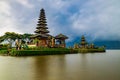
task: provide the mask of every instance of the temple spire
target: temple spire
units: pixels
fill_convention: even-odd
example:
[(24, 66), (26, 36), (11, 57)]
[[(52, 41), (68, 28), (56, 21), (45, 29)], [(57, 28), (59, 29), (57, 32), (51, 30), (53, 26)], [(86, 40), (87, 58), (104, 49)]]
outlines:
[(80, 44), (82, 47), (86, 47), (86, 45), (87, 43), (85, 38), (84, 35), (82, 35)]
[(47, 24), (45, 13), (45, 10), (42, 8), (40, 11), (40, 13), (37, 26), (36, 29), (38, 30), (35, 31), (36, 35), (36, 37), (43, 38), (48, 38), (48, 33), (50, 32), (46, 29), (48, 29)]

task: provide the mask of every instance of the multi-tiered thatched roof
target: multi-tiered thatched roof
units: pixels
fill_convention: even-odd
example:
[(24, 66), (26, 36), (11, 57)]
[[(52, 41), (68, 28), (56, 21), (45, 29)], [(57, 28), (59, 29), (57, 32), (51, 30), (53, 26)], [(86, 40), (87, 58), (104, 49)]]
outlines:
[(51, 35), (47, 34), (49, 33), (47, 25), (45, 13), (44, 9), (41, 9), (40, 11), (40, 15), (38, 21), (38, 22), (35, 33), (37, 33), (33, 36), (31, 37), (36, 38), (40, 38), (38, 39), (45, 38), (49, 38), (47, 37)]

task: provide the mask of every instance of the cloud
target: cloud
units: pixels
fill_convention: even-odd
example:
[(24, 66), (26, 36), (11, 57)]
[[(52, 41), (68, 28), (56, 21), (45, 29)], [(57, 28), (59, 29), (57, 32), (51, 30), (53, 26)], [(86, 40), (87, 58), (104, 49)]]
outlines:
[(18, 3), (24, 6), (29, 8), (33, 8), (34, 6), (28, 1), (30, 0), (16, 0)]
[(3, 7), (0, 7), (1, 14), (5, 14), (9, 16), (10, 14), (10, 7), (6, 2), (2, 1), (0, 1), (0, 5)]
[(72, 24), (73, 30), (75, 30), (79, 36), (79, 34), (89, 34), (95, 39), (111, 39), (112, 36), (112, 39), (117, 39), (119, 38), (120, 40), (120, 19), (119, 21), (120, 17), (120, 13), (119, 6), (120, 8), (119, 1), (120, 0), (105, 0), (107, 1), (101, 0), (95, 0), (97, 1), (92, 0), (90, 1), (89, 1), (80, 8), (79, 12), (75, 14), (71, 17), (71, 22), (73, 22)]
[(119, 21), (120, 17), (119, 5), (120, 1), (118, 0), (94, 0), (14, 0), (16, 1), (10, 0), (1, 0), (0, 3), (0, 5), (3, 5), (0, 8), (0, 20), (3, 22), (0, 22), (0, 25), (1, 31), (0, 35), (4, 34), (4, 32), (8, 31), (12, 31), (20, 33), (33, 33), (35, 30), (36, 26), (40, 11), (41, 8), (44, 8), (46, 12), (47, 22), (48, 22), (48, 26), (50, 33), (50, 34), (55, 35), (62, 33), (66, 35), (68, 35), (70, 41), (79, 36), (79, 37), (83, 34), (84, 34), (91, 37), (91, 38), (96, 39), (102, 38), (103, 39), (111, 39), (120, 39), (120, 19)]
[[(23, 33), (32, 33), (32, 29), (35, 27), (33, 27), (35, 23), (35, 21), (34, 23), (35, 19), (33, 21), (33, 17), (30, 18), (29, 16), (32, 14), (29, 14), (29, 11), (31, 10), (32, 13), (32, 10), (30, 9), (34, 8), (33, 7), (31, 3), (30, 5), (28, 0), (22, 0), (24, 1), (18, 0), (15, 1), (11, 0), (1, 0), (0, 3), (1, 7), (0, 8), (0, 26), (1, 30), (0, 31), (1, 31), (0, 35), (2, 35), (6, 32), (10, 32)], [(17, 5), (20, 4), (22, 5)], [(27, 8), (31, 8), (29, 9)]]
[(0, 11), (0, 28), (1, 28), (0, 32), (1, 30), (0, 35), (2, 35), (6, 32), (9, 31), (14, 32), (12, 31), (19, 32), (20, 32), (18, 28), (17, 30), (17, 25), (15, 24), (16, 22), (13, 16), (12, 15), (11, 11), (11, 7), (9, 3), (10, 2), (4, 1), (0, 1), (0, 6), (1, 4)]

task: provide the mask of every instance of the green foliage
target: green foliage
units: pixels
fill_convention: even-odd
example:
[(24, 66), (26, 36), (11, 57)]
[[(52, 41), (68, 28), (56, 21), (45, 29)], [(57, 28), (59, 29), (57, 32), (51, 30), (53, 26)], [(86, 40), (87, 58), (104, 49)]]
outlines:
[(81, 53), (90, 53), (101, 52), (105, 52), (105, 49), (103, 48), (95, 49), (91, 49), (81, 48), (83, 49), (78, 49), (78, 52)]
[(65, 54), (69, 54), (74, 52), (74, 50), (68, 49), (58, 48), (60, 49), (54, 48), (43, 48), (45, 49), (37, 50), (12, 50), (10, 53), (11, 56), (28, 56), (41, 55), (53, 55), (58, 54), (56, 55)]
[(79, 48), (79, 44), (77, 43), (74, 44), (74, 49), (78, 49)]
[(4, 41), (4, 36), (0, 36), (0, 43)]
[(3, 48), (0, 48), (0, 50), (7, 50), (9, 48), (5, 47), (1, 47)]
[(9, 44), (1, 44), (0, 46), (0, 50), (7, 50), (9, 46)]
[(18, 34), (14, 32), (6, 32), (4, 35), (5, 39), (10, 39), (16, 41), (14, 40), (20, 38), (20, 34)]
[(24, 50), (28, 50), (28, 45), (24, 44), (23, 43), (22, 47)]
[(8, 44), (3, 44), (3, 47), (8, 47), (10, 45)]
[(13, 32), (7, 32), (2, 36), (0, 36), (0, 42), (5, 41), (3, 40), (8, 40), (8, 42), (15, 41), (17, 39), (27, 39), (25, 38), (30, 39), (30, 36), (32, 36), (32, 34), (24, 33), (26, 34), (20, 34)]
[(36, 43), (41, 40), (38, 39), (36, 37), (33, 41), (33, 43)]
[(55, 51), (58, 50), (56, 51), (61, 50), (70, 50), (67, 48), (54, 48), (42, 47), (30, 47), (26, 50), (40, 50), (45, 51), (43, 50), (47, 51), (45, 50), (53, 51)]
[(9, 52), (6, 50), (0, 50), (0, 54), (7, 54)]
[(12, 48), (12, 43), (15, 42), (16, 39), (21, 39), (22, 41), (21, 45), (23, 45), (27, 42), (25, 41), (30, 41), (30, 36), (32, 36), (32, 34), (24, 33), (26, 34), (20, 34), (13, 32), (7, 32), (2, 36), (0, 36), (0, 43), (4, 41), (8, 41), (9, 43), (10, 44), (6, 47), (11, 48)]
[(26, 33), (22, 35), (21, 34), (22, 39), (26, 39), (26, 38), (30, 39), (30, 37), (34, 34), (30, 34)]

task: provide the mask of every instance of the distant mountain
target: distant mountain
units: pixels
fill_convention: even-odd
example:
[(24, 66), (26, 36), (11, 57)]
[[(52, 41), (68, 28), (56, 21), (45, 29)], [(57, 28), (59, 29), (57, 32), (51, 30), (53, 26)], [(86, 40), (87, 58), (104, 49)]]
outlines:
[(102, 46), (103, 45), (108, 49), (120, 49), (120, 41), (95, 41), (94, 44), (98, 46)]
[[(98, 41), (93, 41), (93, 43), (97, 46), (105, 46), (107, 50), (108, 49), (120, 49), (120, 41), (116, 41), (118, 40), (114, 41), (102, 40)], [(81, 38), (78, 39), (77, 37), (75, 40), (71, 42), (67, 42), (67, 46), (73, 46), (75, 42), (76, 43), (79, 43), (80, 39)]]

